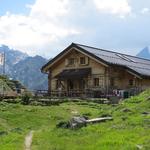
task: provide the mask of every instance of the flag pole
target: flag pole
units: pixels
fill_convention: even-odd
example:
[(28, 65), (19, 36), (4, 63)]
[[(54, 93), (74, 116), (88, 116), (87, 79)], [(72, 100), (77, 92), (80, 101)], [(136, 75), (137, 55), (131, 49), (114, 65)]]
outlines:
[[(3, 76), (5, 76), (5, 49), (3, 52)], [(3, 89), (2, 93), (3, 91), (3, 97), (4, 95), (4, 83), (3, 81), (3, 86), (2, 91)]]
[(5, 77), (5, 51), (4, 49), (3, 56), (3, 74)]

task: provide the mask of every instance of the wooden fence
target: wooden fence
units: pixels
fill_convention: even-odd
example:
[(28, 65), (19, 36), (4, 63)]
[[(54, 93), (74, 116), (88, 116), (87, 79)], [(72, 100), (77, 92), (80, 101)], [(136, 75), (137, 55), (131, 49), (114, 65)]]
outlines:
[(59, 91), (61, 90), (54, 90), (50, 92), (47, 91), (49, 90), (38, 90), (34, 91), (35, 96), (42, 96), (59, 97), (81, 97), (98, 98), (108, 98), (114, 96), (122, 98), (127, 98), (131, 96), (133, 96), (139, 93), (140, 92), (142, 91), (138, 89), (132, 89), (122, 90), (118, 90), (118, 92), (114, 92), (114, 89), (112, 92), (112, 90), (108, 92), (104, 93), (100, 92), (102, 91), (89, 89), (87, 90), (68, 90), (70, 91), (63, 90)]

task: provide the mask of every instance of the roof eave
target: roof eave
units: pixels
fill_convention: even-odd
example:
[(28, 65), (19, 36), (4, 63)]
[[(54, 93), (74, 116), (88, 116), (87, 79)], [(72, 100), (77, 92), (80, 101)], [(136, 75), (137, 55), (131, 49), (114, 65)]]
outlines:
[(99, 61), (103, 63), (104, 65), (108, 66), (108, 63), (104, 60), (87, 51), (76, 44), (74, 43), (73, 43), (70, 45), (55, 57), (52, 59), (41, 68), (41, 72), (43, 73), (47, 73), (50, 68), (50, 64), (51, 66), (55, 61), (56, 60), (61, 56), (66, 53), (69, 49), (74, 48), (78, 49), (83, 52), (89, 55)]
[(118, 66), (124, 68), (126, 71), (140, 79), (144, 78), (144, 75), (141, 74), (137, 72), (126, 66), (118, 64), (109, 64), (112, 66)]
[(70, 45), (61, 52), (47, 63), (43, 66), (42, 65), (41, 72), (43, 73), (47, 73), (48, 70), (46, 70), (50, 68), (46, 68), (50, 65), (58, 58), (62, 55), (68, 50), (75, 45), (74, 44), (73, 42), (71, 45)]

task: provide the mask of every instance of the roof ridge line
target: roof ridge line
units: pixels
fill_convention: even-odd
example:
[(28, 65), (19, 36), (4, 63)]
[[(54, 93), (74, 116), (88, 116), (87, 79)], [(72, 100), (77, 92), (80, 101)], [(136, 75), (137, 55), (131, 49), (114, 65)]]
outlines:
[(103, 49), (95, 47), (82, 44), (76, 43), (72, 43), (78, 46), (83, 46), (95, 49), (99, 50), (104, 51), (115, 53), (123, 55), (128, 56), (135, 58), (136, 58), (149, 61), (150, 63), (150, 59), (143, 58), (136, 56), (126, 54), (112, 51), (110, 50)]

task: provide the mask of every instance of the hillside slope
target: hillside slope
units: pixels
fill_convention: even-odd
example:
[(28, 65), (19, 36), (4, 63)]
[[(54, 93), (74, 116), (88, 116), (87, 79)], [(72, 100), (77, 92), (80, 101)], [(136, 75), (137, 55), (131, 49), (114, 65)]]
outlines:
[[(24, 141), (25, 137), (30, 131), (34, 131), (33, 134), (32, 144), (31, 148), (34, 150), (38, 150), (42, 149), (47, 150), (55, 150), (53, 149), (62, 150), (112, 150), (110, 149), (119, 150), (136, 150), (140, 149), (145, 150), (149, 150), (150, 148), (150, 89), (137, 96), (133, 97), (129, 99), (123, 101), (118, 105), (97, 104), (95, 103), (83, 101), (71, 102), (63, 103), (58, 106), (25, 106), (18, 104), (9, 104), (1, 102), (0, 105), (0, 139), (1, 150), (10, 150), (12, 149), (19, 150), (24, 148)], [(86, 125), (88, 126), (76, 130), (56, 128), (56, 124), (62, 121), (70, 120), (71, 117), (77, 115), (82, 115), (86, 116), (90, 118), (109, 116), (113, 116), (113, 121), (109, 121), (101, 123)]]
[(7, 95), (12, 95), (12, 93), (16, 93), (17, 91), (17, 90), (21, 89), (25, 89), (25, 88), (19, 81), (10, 79), (6, 76), (4, 76), (0, 75), (0, 95), (6, 94)]

